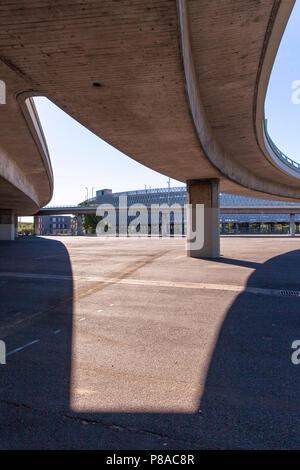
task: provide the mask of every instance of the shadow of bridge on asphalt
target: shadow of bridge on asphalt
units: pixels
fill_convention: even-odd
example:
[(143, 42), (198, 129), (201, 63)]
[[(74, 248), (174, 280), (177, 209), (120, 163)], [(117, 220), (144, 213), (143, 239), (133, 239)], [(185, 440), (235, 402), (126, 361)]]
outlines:
[[(291, 343), (300, 337), (300, 300), (296, 297), (283, 297), (242, 293), (236, 296), (217, 334), (217, 340), (208, 362), (204, 387), (199, 385), (199, 406), (194, 413), (137, 412), (106, 412), (101, 409), (101, 396), (99, 396), (99, 411), (75, 412), (70, 406), (72, 363), (72, 340), (74, 291), (72, 271), (68, 252), (62, 242), (46, 239), (28, 239), (0, 243), (0, 275), (1, 319), (0, 336), (6, 343), (8, 353), (35, 340), (36, 343), (8, 356), (6, 365), (1, 366), (0, 408), (2, 417), (0, 425), (0, 449), (7, 449), (257, 449), (300, 448), (299, 426), (300, 422), (300, 368), (291, 363)], [(295, 250), (269, 260), (263, 264), (240, 261), (241, 266), (248, 265), (256, 269), (247, 282), (247, 287), (300, 289), (300, 250)], [(223, 258), (218, 262), (240, 264), (236, 260)], [(198, 357), (192, 357), (191, 361), (200, 361), (201, 344)], [(201, 323), (201, 308), (196, 321)]]

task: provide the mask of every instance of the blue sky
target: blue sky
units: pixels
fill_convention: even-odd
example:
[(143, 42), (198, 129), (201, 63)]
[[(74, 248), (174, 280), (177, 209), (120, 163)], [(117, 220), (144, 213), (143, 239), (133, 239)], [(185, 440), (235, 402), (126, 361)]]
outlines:
[[(88, 191), (89, 197), (92, 197), (92, 188), (94, 188), (94, 196), (97, 189), (110, 188), (114, 191), (123, 191), (135, 189), (142, 189), (152, 187), (167, 187), (168, 177), (160, 174), (136, 162), (111, 146), (70, 117), (46, 98), (34, 98), (47, 142), (51, 159), (54, 175), (54, 194), (50, 205), (58, 204), (58, 205), (78, 203), (84, 200)], [(171, 186), (182, 186), (183, 184), (171, 178)]]
[[(275, 144), (286, 154), (294, 160), (300, 163), (300, 102), (297, 104), (292, 103), (292, 93), (300, 89), (300, 0), (297, 0), (282, 39), (274, 64), (270, 79), (265, 102), (265, 115), (268, 120), (268, 131)], [(299, 80), (298, 89), (292, 89), (292, 83)], [(300, 90), (298, 96), (300, 101)]]
[[(49, 148), (54, 174), (54, 195), (50, 205), (58, 205), (78, 203), (85, 198), (87, 186), (91, 197), (93, 189), (110, 188), (114, 191), (141, 189), (145, 187), (166, 187), (168, 178), (141, 165), (109, 145), (82, 126), (45, 98), (36, 98), (35, 101)], [(300, 20), (300, 0), (298, 0), (295, 6), (282, 40), (274, 65), (268, 89), (265, 106), (269, 134), (280, 149), (296, 161), (300, 162), (299, 134), (300, 124), (300, 104), (293, 104), (291, 97), (294, 91), (291, 87), (294, 81), (299, 80), (300, 91), (300, 36), (299, 32)], [(176, 180), (171, 180), (171, 186), (184, 185)]]

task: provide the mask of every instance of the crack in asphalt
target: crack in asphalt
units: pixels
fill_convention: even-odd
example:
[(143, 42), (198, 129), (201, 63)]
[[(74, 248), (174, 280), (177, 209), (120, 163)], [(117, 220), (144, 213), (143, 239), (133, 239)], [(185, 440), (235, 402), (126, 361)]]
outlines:
[[(169, 435), (161, 434), (157, 432), (146, 429), (141, 428), (141, 429), (122, 425), (114, 423), (108, 423), (100, 419), (92, 419), (85, 416), (78, 416), (66, 413), (55, 412), (51, 411), (51, 414), (61, 418), (63, 418), (78, 422), (84, 425), (88, 424), (91, 425), (100, 425), (107, 429), (117, 432), (122, 432), (126, 431), (135, 434), (146, 435), (157, 438), (157, 439), (175, 443), (179, 443), (193, 445), (199, 445), (198, 441), (187, 440), (178, 438), (170, 437)], [(43, 410), (24, 403), (0, 399), (0, 404), (22, 408), (45, 415), (49, 416), (48, 410)]]

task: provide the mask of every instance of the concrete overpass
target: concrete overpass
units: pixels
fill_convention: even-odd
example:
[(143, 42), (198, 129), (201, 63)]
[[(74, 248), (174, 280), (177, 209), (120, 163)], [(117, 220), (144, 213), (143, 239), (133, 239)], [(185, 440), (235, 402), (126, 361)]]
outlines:
[[(104, 0), (99, 3), (89, 0), (85, 2), (66, 0), (62, 4), (32, 0), (19, 3), (10, 0), (1, 7), (0, 32), (0, 73), (5, 74), (8, 84), (18, 80), (23, 84), (19, 87), (26, 96), (46, 96), (97, 135), (146, 166), (181, 181), (187, 182), (189, 203), (204, 203), (206, 232), (204, 248), (192, 256), (219, 256), (218, 229), (218, 191), (247, 196), (289, 200), (300, 199), (299, 169), (285, 162), (266, 133), (264, 115), (264, 101), (270, 73), (282, 35), (294, 4), (294, 0), (227, 0), (223, 2), (216, 0), (153, 0), (149, 3), (138, 0), (115, 2)], [(22, 136), (17, 136), (18, 144), (24, 146)]]
[(52, 196), (53, 188), (53, 175), (48, 151), (46, 143), (33, 100), (27, 94), (20, 91), (24, 85), (19, 77), (15, 77), (10, 73), (5, 74), (0, 63), (1, 77), (5, 76), (6, 90), (5, 103), (0, 105), (0, 117), (1, 121), (0, 134), (0, 239), (15, 239), (15, 227), (17, 223), (17, 214), (30, 215), (38, 210), (42, 206), (48, 203)]
[[(296, 214), (300, 214), (300, 203), (292, 206), (287, 204), (280, 206), (267, 205), (247, 206), (239, 205), (241, 206), (226, 206), (220, 207), (220, 212), (226, 214)], [(42, 208), (34, 217), (51, 215), (53, 216), (58, 215), (75, 215), (96, 214), (97, 206), (92, 207), (66, 206), (61, 206), (57, 207)], [(171, 210), (176, 213), (176, 208)], [(145, 210), (149, 211), (151, 208), (146, 208)], [(178, 211), (182, 211), (182, 208), (177, 210)], [(118, 207), (114, 210), (118, 211)]]
[[(239, 205), (221, 205), (220, 209), (220, 213), (225, 214), (289, 214), (291, 233), (293, 238), (295, 235), (295, 214), (300, 214), (300, 203), (298, 204), (285, 203), (277, 206), (265, 203), (267, 201), (261, 201), (265, 204)], [(83, 225), (82, 216), (86, 214), (96, 214), (97, 210), (97, 206), (87, 206), (83, 207), (74, 205), (75, 206), (67, 206), (49, 207), (43, 208), (35, 215), (34, 219), (35, 233), (39, 235), (39, 225), (38, 220), (40, 216), (73, 215), (77, 217), (78, 230), (79, 234), (83, 235)], [(174, 214), (178, 214), (186, 219), (186, 214), (184, 214), (184, 207), (173, 208), (171, 210)], [(151, 211), (151, 207), (141, 206), (141, 209), (136, 209), (140, 214), (144, 209), (147, 213)], [(116, 207), (114, 209), (118, 215), (120, 209)], [(129, 207), (121, 209), (125, 210), (127, 215)], [(154, 209), (153, 212), (161, 210), (159, 209)], [(219, 230), (219, 224), (218, 226), (218, 232)], [(118, 233), (117, 226), (116, 229)]]

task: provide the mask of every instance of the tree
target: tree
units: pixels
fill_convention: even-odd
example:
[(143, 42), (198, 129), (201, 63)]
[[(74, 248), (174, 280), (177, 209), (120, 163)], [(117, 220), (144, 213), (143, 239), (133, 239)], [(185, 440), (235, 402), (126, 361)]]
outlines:
[[(94, 234), (96, 233), (96, 229), (98, 222), (102, 220), (102, 216), (96, 216), (96, 214), (84, 214), (83, 219), (83, 227), (86, 234)], [(88, 201), (83, 201), (82, 203), (78, 204), (81, 207), (92, 207), (93, 205), (88, 203)]]
[(96, 214), (85, 214), (84, 217), (83, 222), (83, 226), (86, 234), (94, 234), (96, 233), (96, 229), (98, 222), (102, 220), (102, 217), (100, 216), (96, 216)]

